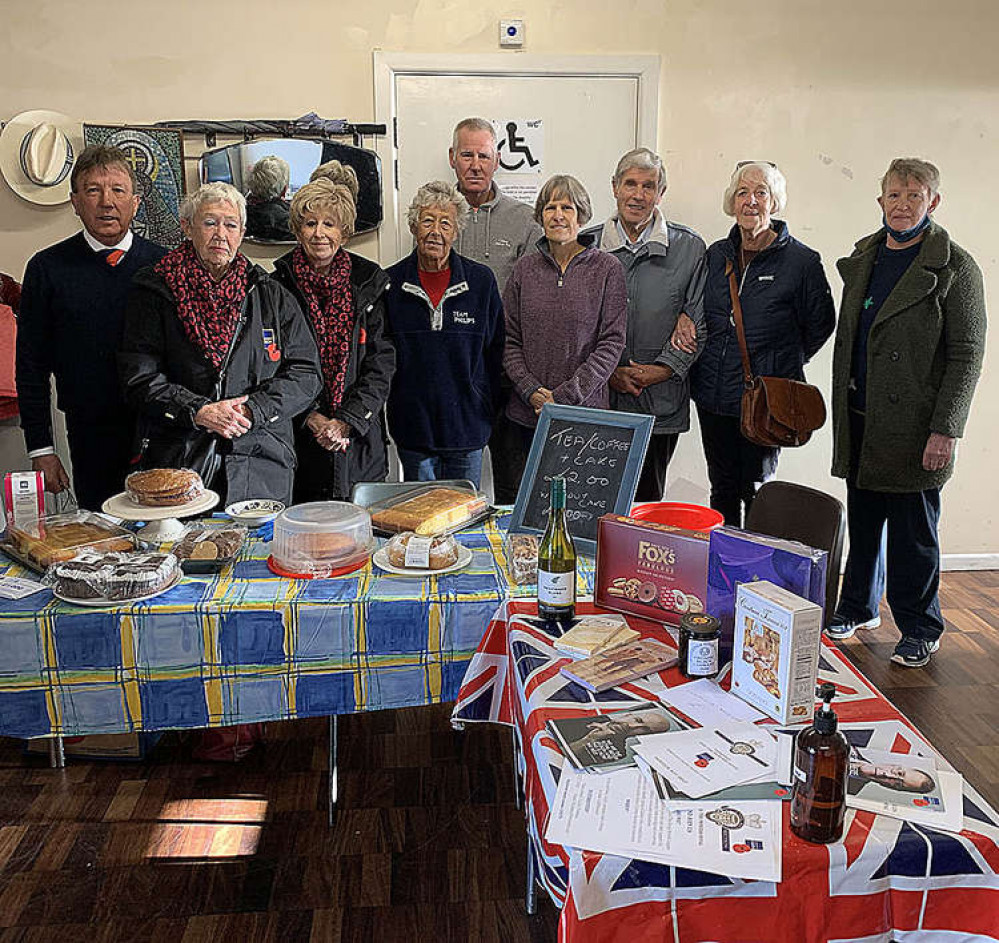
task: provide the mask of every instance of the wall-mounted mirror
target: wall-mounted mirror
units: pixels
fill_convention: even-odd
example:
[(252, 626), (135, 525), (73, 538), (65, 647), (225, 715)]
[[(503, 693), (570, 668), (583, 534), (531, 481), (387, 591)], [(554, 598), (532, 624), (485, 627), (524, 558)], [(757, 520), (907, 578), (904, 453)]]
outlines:
[[(370, 150), (324, 139), (275, 139), (271, 138), (233, 144), (204, 152), (199, 159), (199, 175), (202, 182), (220, 181), (232, 184), (248, 197), (247, 241), (267, 244), (295, 242), (294, 238), (287, 226), (287, 207), (295, 192), (308, 181), (311, 174), (318, 166), (335, 159), (355, 169), (359, 184), (355, 232), (362, 233), (377, 229), (383, 218), (380, 157)], [(288, 163), (290, 176), (287, 192), (282, 195), (267, 194), (259, 197), (250, 194), (250, 172), (256, 162), (265, 156), (276, 156)]]

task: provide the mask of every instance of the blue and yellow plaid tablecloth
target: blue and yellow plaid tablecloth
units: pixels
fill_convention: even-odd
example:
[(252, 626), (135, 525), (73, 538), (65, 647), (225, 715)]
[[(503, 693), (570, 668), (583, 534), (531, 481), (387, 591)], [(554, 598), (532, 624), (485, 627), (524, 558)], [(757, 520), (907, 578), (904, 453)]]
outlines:
[[(220, 575), (188, 576), (169, 592), (142, 603), (109, 609), (87, 609), (59, 602), (48, 590), (20, 600), (0, 600), (0, 735), (27, 737), (192, 728), (388, 709), (454, 700), (467, 666), (496, 608), (505, 598), (534, 595), (534, 588), (509, 582), (503, 541), (505, 516), (456, 535), (474, 553), (469, 567), (457, 573), (425, 579), (399, 578), (372, 565), (340, 578), (308, 581), (276, 577), (266, 565), (270, 544), (256, 536), (246, 543), (235, 565)], [(579, 594), (592, 593), (593, 561), (580, 561)], [(0, 555), (0, 575), (33, 575)]]

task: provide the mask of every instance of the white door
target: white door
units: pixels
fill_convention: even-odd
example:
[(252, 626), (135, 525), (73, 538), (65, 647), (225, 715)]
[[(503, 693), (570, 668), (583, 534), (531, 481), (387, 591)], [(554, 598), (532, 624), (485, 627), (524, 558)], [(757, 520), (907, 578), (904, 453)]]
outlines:
[(505, 188), (515, 184), (525, 200), (553, 173), (569, 173), (580, 179), (591, 196), (595, 221), (605, 218), (614, 207), (609, 181), (618, 158), (626, 151), (640, 144), (656, 148), (659, 57), (533, 57), (516, 54), (472, 56), (375, 53), (376, 119), (392, 129), (383, 144), (385, 218), (379, 237), (381, 263), (388, 266), (410, 251), (412, 242), (404, 216), (417, 187), (433, 179), (454, 180), (447, 158), (453, 126), (464, 117), (479, 116), (495, 122), (499, 131), (501, 161), (515, 170), (496, 176)]

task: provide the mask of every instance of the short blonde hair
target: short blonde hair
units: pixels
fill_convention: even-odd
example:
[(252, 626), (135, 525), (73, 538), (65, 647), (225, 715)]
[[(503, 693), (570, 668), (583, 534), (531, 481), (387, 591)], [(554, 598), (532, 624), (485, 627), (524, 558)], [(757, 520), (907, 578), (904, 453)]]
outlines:
[(345, 186), (349, 189), (356, 204), (359, 194), (359, 180), (355, 169), (351, 166), (334, 159), (320, 165), (310, 174), (310, 183), (322, 179), (329, 179), (332, 183)]
[(291, 202), (289, 214), (289, 226), (294, 234), (298, 236), (307, 213), (328, 215), (340, 230), (345, 241), (353, 235), (356, 219), (356, 206), (351, 192), (347, 186), (333, 183), (327, 178), (320, 178), (301, 187), (295, 194)]
[(411, 232), (415, 235), (420, 212), (427, 207), (453, 207), (455, 212), (457, 227), (459, 233), (464, 227), (469, 210), (468, 203), (454, 184), (439, 180), (429, 182), (420, 187), (413, 198), (407, 212), (407, 221)]
[(275, 155), (268, 155), (260, 158), (255, 162), (249, 174), (248, 187), (250, 194), (259, 200), (267, 200), (281, 197), (287, 189), (290, 181), (290, 167), (287, 161)]
[(592, 208), (589, 196), (585, 188), (581, 182), (571, 175), (554, 175), (543, 185), (536, 200), (534, 216), (537, 223), (542, 224), (544, 207), (554, 198), (566, 198), (575, 206), (580, 226), (585, 225), (592, 217)]
[(883, 196), (890, 179), (895, 176), (904, 182), (911, 178), (916, 180), (921, 186), (925, 186), (929, 192), (931, 199), (939, 192), (940, 176), (938, 168), (930, 162), (917, 158), (897, 158), (892, 160), (886, 172), (881, 181), (881, 192)]
[(180, 207), (180, 220), (190, 225), (193, 221), (197, 213), (203, 206), (218, 203), (230, 203), (238, 209), (241, 225), (245, 230), (246, 222), (246, 199), (240, 191), (230, 184), (218, 181), (203, 184), (186, 196)]
[(744, 176), (749, 172), (755, 170), (762, 175), (771, 195), (773, 202), (772, 216), (781, 213), (786, 208), (787, 200), (787, 189), (785, 177), (774, 164), (761, 161), (752, 161), (738, 164), (724, 193), (723, 200), (723, 212), (729, 216), (734, 216), (734, 197)]

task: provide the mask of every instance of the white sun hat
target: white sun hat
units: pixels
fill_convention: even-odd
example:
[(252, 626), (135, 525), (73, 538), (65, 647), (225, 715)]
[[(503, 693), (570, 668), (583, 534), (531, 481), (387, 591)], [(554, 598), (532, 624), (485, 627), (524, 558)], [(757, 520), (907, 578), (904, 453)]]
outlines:
[(30, 202), (46, 205), (56, 205), (69, 201), (71, 169), (83, 148), (83, 124), (61, 113), (44, 110), (34, 110), (17, 115), (5, 124), (0, 134), (0, 171), (9, 186), (17, 195)]

